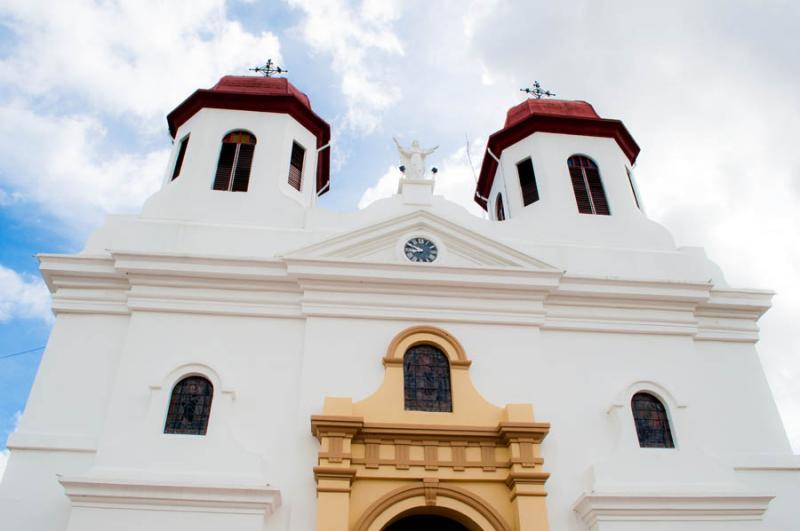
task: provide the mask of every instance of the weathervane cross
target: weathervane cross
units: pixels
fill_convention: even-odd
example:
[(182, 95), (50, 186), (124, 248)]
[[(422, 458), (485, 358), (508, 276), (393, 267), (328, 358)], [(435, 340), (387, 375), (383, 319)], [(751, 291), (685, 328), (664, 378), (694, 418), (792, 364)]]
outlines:
[(273, 74), (280, 74), (287, 73), (288, 70), (274, 64), (271, 58), (262, 66), (257, 66), (248, 70), (263, 74), (266, 77), (272, 77)]
[(557, 95), (549, 90), (542, 89), (540, 84), (538, 81), (534, 81), (532, 88), (521, 88), (520, 91), (524, 92), (532, 96), (536, 99), (541, 99), (544, 97), (552, 97)]

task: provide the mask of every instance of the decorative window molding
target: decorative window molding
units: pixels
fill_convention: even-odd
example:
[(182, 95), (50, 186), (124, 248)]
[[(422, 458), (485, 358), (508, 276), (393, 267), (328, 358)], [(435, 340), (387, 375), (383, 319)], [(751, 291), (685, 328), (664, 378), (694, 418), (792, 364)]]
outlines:
[(306, 149), (296, 142), (293, 142), (290, 160), (288, 179), (289, 185), (298, 191), (301, 191), (302, 185), (302, 176)]
[[(623, 391), (617, 394), (608, 409), (608, 413), (619, 415), (619, 425), (623, 431), (622, 442), (626, 447), (640, 448), (645, 451), (656, 449), (670, 450), (679, 447), (677, 435), (681, 431), (676, 416), (681, 414), (688, 407), (685, 403), (677, 399), (675, 395), (657, 382), (650, 380), (641, 380), (631, 384)], [(668, 424), (672, 446), (643, 446), (636, 425), (636, 419), (632, 407), (633, 399), (638, 395), (647, 395), (653, 397), (663, 406), (665, 418)]]
[(581, 155), (573, 155), (568, 160), (568, 167), (579, 213), (586, 214), (610, 215), (609, 205), (605, 194), (598, 166), (588, 157)]
[(527, 206), (536, 202), (540, 199), (532, 161), (533, 160), (529, 157), (516, 164), (523, 201), (523, 205)]
[(223, 138), (213, 185), (213, 189), (223, 191), (246, 192), (248, 188), (251, 168), (255, 147), (257, 141), (255, 135), (247, 131), (237, 130), (228, 134)]
[(434, 346), (443, 352), (446, 356), (451, 369), (467, 369), (471, 363), (467, 358), (464, 350), (460, 343), (449, 333), (439, 328), (431, 326), (414, 326), (401, 331), (391, 342), (383, 359), (384, 365), (403, 365), (405, 353), (414, 346), (426, 344)]
[(173, 169), (171, 180), (175, 180), (180, 174), (188, 145), (190, 135), (186, 134), (180, 141), (177, 155)]

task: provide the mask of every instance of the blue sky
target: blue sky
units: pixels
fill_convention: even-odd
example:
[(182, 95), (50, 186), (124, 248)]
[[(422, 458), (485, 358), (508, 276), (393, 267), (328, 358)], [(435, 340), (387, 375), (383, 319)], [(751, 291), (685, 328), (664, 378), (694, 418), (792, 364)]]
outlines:
[[(471, 200), (475, 182), (468, 155), (478, 167), (486, 137), (502, 125), (506, 109), (522, 100), (519, 88), (537, 79), (563, 98), (589, 100), (603, 116), (622, 119), (643, 148), (635, 171), (648, 215), (670, 228), (680, 245), (704, 246), (734, 286), (776, 289), (775, 305), (762, 321), (761, 358), (795, 448), (800, 450), (800, 333), (795, 320), (800, 311), (800, 163), (796, 120), (800, 113), (800, 74), (795, 66), (800, 47), (793, 24), (800, 18), (798, 3), (788, 1), (644, 2), (553, 2), (378, 0), (173, 1), (7, 0), (0, 4), (0, 169), (0, 356), (44, 346), (53, 320), (34, 254), (45, 252), (76, 252), (108, 212), (135, 212), (159, 184), (171, 148), (164, 115), (196, 88), (212, 86), (222, 74), (240, 73), (271, 56), (289, 69), (290, 81), (309, 94), (315, 111), (331, 123), (334, 135), (332, 185), (321, 206), (348, 211), (391, 192), (398, 177), (391, 136), (441, 146), (433, 163), (441, 168), (437, 191), (481, 214)], [(41, 351), (0, 360), (0, 449), (22, 411), (40, 359)]]

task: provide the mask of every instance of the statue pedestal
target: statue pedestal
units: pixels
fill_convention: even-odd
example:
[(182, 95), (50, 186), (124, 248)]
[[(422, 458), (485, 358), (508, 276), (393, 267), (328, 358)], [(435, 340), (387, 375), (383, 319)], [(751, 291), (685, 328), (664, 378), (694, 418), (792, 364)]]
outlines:
[(398, 194), (402, 196), (406, 204), (424, 205), (428, 205), (432, 204), (434, 181), (431, 179), (408, 179), (404, 177), (400, 179), (398, 187)]

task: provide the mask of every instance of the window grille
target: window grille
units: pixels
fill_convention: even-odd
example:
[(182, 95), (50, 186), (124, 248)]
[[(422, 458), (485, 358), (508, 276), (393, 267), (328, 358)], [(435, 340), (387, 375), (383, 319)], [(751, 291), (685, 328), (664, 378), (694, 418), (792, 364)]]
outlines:
[(588, 157), (576, 155), (568, 158), (568, 166), (579, 213), (589, 214), (610, 215), (609, 207), (602, 183), (597, 165)]
[(523, 202), (524, 206), (527, 206), (539, 200), (539, 195), (532, 160), (529, 158), (517, 163), (517, 168), (521, 190), (522, 190)]
[(206, 435), (213, 395), (213, 386), (206, 378), (199, 376), (190, 376), (177, 383), (173, 389), (168, 410), (164, 433), (175, 434), (183, 434)]
[(640, 447), (647, 448), (674, 448), (674, 445), (667, 412), (661, 401), (650, 393), (639, 392), (633, 396), (631, 404), (635, 424)]
[(225, 136), (222, 142), (218, 163), (213, 186), (213, 190), (232, 191), (247, 191), (251, 167), (256, 141), (255, 136), (245, 131), (235, 131)]
[(502, 196), (502, 194), (498, 194), (496, 198), (495, 205), (495, 213), (497, 221), (503, 221), (506, 219), (505, 215), (505, 211)]
[(301, 191), (302, 177), (305, 149), (294, 141), (292, 148), (289, 172), (288, 179), (288, 183), (294, 188), (299, 191)]
[(445, 354), (436, 347), (429, 345), (418, 345), (409, 349), (404, 355), (404, 374), (405, 410), (443, 412), (452, 412), (452, 406), (449, 363)]
[(187, 147), (188, 147), (189, 135), (182, 138), (179, 145), (178, 154), (175, 163), (171, 180), (175, 180), (179, 175), (181, 170)]

